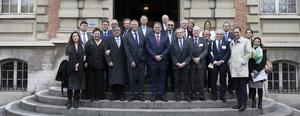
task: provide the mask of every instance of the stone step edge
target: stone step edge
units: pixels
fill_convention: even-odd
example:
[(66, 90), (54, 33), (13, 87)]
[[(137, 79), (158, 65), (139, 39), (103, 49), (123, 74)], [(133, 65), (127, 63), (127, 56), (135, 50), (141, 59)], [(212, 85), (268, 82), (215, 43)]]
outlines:
[(258, 116), (297, 116), (299, 115), (294, 115), (293, 110), (292, 108), (284, 104), (277, 102), (276, 103), (276, 108), (273, 112), (265, 113)]
[[(90, 108), (82, 107), (78, 109), (71, 108), (73, 109), (69, 109), (67, 113), (73, 112), (74, 111), (78, 111), (78, 113), (86, 113), (89, 111), (98, 111), (103, 112), (107, 111), (112, 113), (115, 112), (122, 112), (122, 113), (126, 112), (145, 113), (164, 113), (172, 111), (172, 112), (177, 113), (200, 112), (208, 112), (207, 110), (209, 109), (214, 111), (214, 113), (219, 112), (228, 112), (226, 113), (235, 112), (239, 112), (238, 110), (229, 108), (202, 108), (182, 109), (138, 109), (112, 108)], [(30, 96), (23, 98), (21, 101), (21, 105), (22, 109), (24, 107), (30, 110), (36, 111), (37, 110), (42, 113), (61, 112), (66, 112), (66, 106), (49, 105), (37, 102), (38, 101), (30, 101), (32, 102), (27, 101), (27, 99), (31, 100), (30, 99), (35, 96)], [(261, 110), (256, 108), (247, 108), (247, 110), (245, 111), (252, 112), (256, 112), (265, 113), (274, 111), (276, 107), (275, 105), (275, 101), (270, 101), (270, 105), (266, 106)], [(66, 115), (71, 115), (69, 114), (63, 114)]]
[[(170, 100), (167, 102), (150, 102), (150, 100), (146, 100), (145, 102), (142, 102), (138, 100), (131, 102), (126, 101), (128, 100), (122, 101), (117, 100), (112, 102), (108, 100), (101, 100), (97, 102), (92, 102), (89, 100), (79, 100), (78, 104), (84, 104), (85, 106), (83, 107), (87, 107), (86, 105), (88, 103), (92, 105), (88, 107), (99, 107), (101, 103), (113, 103), (115, 104), (118, 103), (122, 106), (112, 107), (114, 105), (113, 104), (109, 104), (105, 107), (113, 108), (137, 108), (142, 109), (145, 107), (152, 109), (153, 107), (158, 105), (161, 107), (165, 106), (164, 107), (163, 109), (169, 109), (179, 108), (187, 106), (191, 108), (197, 106), (197, 108), (211, 108), (220, 107), (218, 108), (225, 107), (231, 107), (237, 104), (236, 99), (227, 99), (227, 101), (225, 103), (219, 100), (218, 101), (214, 101), (210, 100), (204, 101), (196, 100), (198, 101), (193, 101), (190, 103), (183, 100), (182, 100), (179, 102), (175, 102), (174, 100)], [(61, 105), (66, 105), (68, 101), (68, 98), (59, 96), (47, 95), (48, 94), (49, 94), (47, 90), (43, 90), (45, 91), (42, 91), (35, 93), (35, 100), (46, 104)], [(172, 108), (172, 106), (171, 106), (168, 108), (168, 105), (176, 105), (175, 103), (177, 103), (183, 105), (179, 107), (177, 106)], [(211, 105), (205, 106), (206, 103), (214, 105)], [(139, 105), (134, 107), (133, 104)], [(130, 103), (128, 104), (123, 104), (125, 103)], [(143, 107), (138, 107), (138, 106), (142, 106)], [(247, 103), (250, 104), (250, 102)], [(162, 108), (157, 108), (160, 109)]]

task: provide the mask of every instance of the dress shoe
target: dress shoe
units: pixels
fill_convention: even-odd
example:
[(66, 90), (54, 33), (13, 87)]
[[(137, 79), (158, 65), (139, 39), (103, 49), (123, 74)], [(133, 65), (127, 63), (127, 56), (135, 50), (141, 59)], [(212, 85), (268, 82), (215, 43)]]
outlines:
[(130, 102), (134, 100), (134, 97), (130, 97), (128, 100), (128, 102)]
[(77, 101), (73, 101), (73, 107), (76, 109), (78, 109)]
[(258, 104), (258, 108), (261, 109), (262, 109), (262, 102), (259, 102)]
[(224, 97), (220, 97), (220, 99), (222, 102), (226, 102), (226, 98)]
[(99, 101), (101, 99), (97, 98), (96, 97), (95, 101)]
[(192, 101), (196, 101), (196, 98), (194, 97), (191, 98)]
[(70, 100), (69, 100), (67, 105), (67, 109), (70, 109), (72, 105), (72, 101)]
[(176, 98), (176, 100), (174, 101), (179, 102), (180, 100), (180, 98)]
[(92, 98), (91, 101), (92, 102), (96, 99), (94, 98)]
[(116, 95), (112, 95), (110, 99), (110, 101), (113, 101), (117, 99), (117, 96)]
[(212, 91), (211, 88), (208, 88), (208, 92), (212, 93), (210, 92)]
[(110, 89), (106, 89), (106, 92), (111, 92), (111, 90)]
[(185, 101), (190, 102), (192, 101), (187, 97), (185, 97)]
[(199, 98), (200, 101), (205, 101), (207, 100), (203, 97), (204, 98)]
[(82, 93), (81, 99), (87, 99), (87, 97), (83, 94)]
[(214, 97), (213, 96), (212, 101), (217, 101), (217, 97)]
[(162, 101), (167, 102), (168, 102), (168, 100), (165, 96), (164, 98), (163, 96)]
[(232, 109), (238, 109), (242, 106), (239, 104), (237, 105), (232, 107)]
[(125, 100), (123, 95), (122, 97), (121, 95), (120, 100), (120, 101), (124, 101)]
[(156, 98), (154, 97), (152, 97), (151, 102), (155, 102), (156, 100)]
[(246, 106), (242, 105), (239, 109), (239, 111), (243, 111), (246, 110)]
[(232, 89), (228, 89), (228, 92), (231, 94), (233, 94), (233, 90)]
[(140, 101), (144, 102), (145, 101), (144, 97), (140, 97)]

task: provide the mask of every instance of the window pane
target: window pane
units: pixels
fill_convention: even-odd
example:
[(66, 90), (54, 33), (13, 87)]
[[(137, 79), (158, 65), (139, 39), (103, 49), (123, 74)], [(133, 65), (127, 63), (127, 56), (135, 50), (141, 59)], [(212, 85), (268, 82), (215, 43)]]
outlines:
[(10, 13), (17, 13), (17, 4), (10, 4)]
[(2, 13), (9, 13), (9, 4), (2, 4)]
[(288, 5), (288, 13), (296, 13), (296, 2), (294, 1), (292, 2), (291, 0)]
[(286, 0), (279, 0), (279, 3), (286, 3)]
[(22, 5), (24, 3), (28, 3), (28, 0), (21, 0)]
[(28, 3), (33, 3), (33, 0), (28, 0)]
[(26, 4), (22, 4), (21, 7), (21, 13), (28, 13), (28, 5)]
[(10, 0), (10, 4), (17, 4), (18, 2), (18, 0)]
[(279, 4), (279, 13), (287, 13), (287, 8), (286, 4)]
[(9, 3), (9, 0), (2, 0), (2, 3)]
[(29, 13), (33, 13), (33, 5), (31, 4), (28, 5), (29, 9)]

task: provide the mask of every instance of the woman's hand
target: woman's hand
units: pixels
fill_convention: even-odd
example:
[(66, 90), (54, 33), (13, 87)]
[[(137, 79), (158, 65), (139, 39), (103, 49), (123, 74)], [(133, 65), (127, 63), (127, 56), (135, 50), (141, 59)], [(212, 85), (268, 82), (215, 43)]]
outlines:
[(256, 75), (260, 74), (255, 70), (253, 70), (253, 73)]
[(78, 70), (79, 63), (76, 63), (76, 66), (75, 71), (79, 71)]

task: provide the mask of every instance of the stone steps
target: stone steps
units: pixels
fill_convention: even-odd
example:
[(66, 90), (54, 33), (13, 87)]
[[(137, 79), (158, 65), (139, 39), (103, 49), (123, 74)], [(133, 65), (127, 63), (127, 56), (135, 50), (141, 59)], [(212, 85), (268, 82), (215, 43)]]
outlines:
[(293, 109), (290, 107), (284, 104), (278, 103), (276, 103), (276, 110), (272, 112), (263, 114), (261, 115), (266, 116), (297, 116), (299, 115), (294, 115), (293, 113)]
[(5, 116), (5, 106), (0, 106), (0, 116)]
[[(65, 94), (62, 94), (61, 89), (60, 87), (50, 87), (49, 90), (49, 94), (55, 96), (61, 96), (66, 97), (67, 95), (67, 89), (65, 88), (63, 89), (64, 93)], [(175, 93), (173, 92), (167, 92), (167, 96), (166, 96), (168, 100), (175, 100)], [(144, 92), (144, 97), (146, 100), (150, 100), (152, 97), (152, 93), (150, 92)], [(233, 94), (227, 93), (225, 96), (226, 99), (233, 99), (237, 97), (235, 97), (235, 93)], [(212, 96), (210, 92), (205, 92), (205, 97), (208, 101), (208, 99), (212, 99)], [(105, 92), (105, 99), (109, 99), (111, 98), (110, 95), (111, 97), (111, 92)], [(125, 93), (125, 99), (128, 99), (129, 97), (129, 93), (127, 90)], [(136, 100), (140, 98), (139, 97), (137, 93), (136, 92), (135, 97)], [(160, 99), (161, 99), (160, 94), (158, 91), (157, 98)], [(184, 97), (182, 93), (181, 95), (181, 99), (184, 99)], [(198, 92), (197, 94), (197, 99), (198, 97)], [(218, 98), (219, 100), (219, 95)]]
[[(264, 100), (263, 109), (252, 108), (247, 107), (246, 111), (241, 112), (237, 110), (230, 107), (220, 108), (197, 108), (175, 109), (140, 109), (118, 108), (97, 108), (85, 107), (81, 107), (78, 109), (71, 108), (70, 110), (66, 109), (66, 106), (55, 105), (42, 103), (34, 100), (33, 97), (35, 96), (30, 96), (22, 99), (20, 103), (21, 108), (30, 111), (34, 111), (36, 112), (48, 114), (49, 113), (59, 115), (70, 115), (75, 116), (79, 115), (92, 116), (96, 115), (111, 116), (115, 116), (119, 115), (126, 116), (151, 116), (155, 115), (162, 116), (181, 116), (185, 115), (190, 116), (202, 115), (207, 116), (213, 115), (234, 116), (258, 115), (262, 113), (267, 113), (272, 112), (276, 109), (276, 105), (274, 101), (270, 100)], [(147, 104), (148, 101), (144, 102), (141, 102)]]
[[(116, 100), (112, 102), (106, 99), (107, 100), (103, 100), (91, 102), (90, 100), (80, 100), (78, 103), (79, 106), (86, 107), (108, 108), (120, 108), (139, 109), (137, 108), (144, 109), (176, 109), (197, 108), (213, 108), (230, 107), (234, 106), (237, 104), (236, 99), (228, 99), (225, 103), (220, 100), (214, 101), (210, 100), (204, 101), (196, 100), (198, 101), (193, 101), (190, 103), (183, 100), (179, 102), (175, 102), (174, 100), (170, 100), (167, 102), (158, 101), (154, 102), (150, 102), (149, 100), (144, 101), (146, 102), (141, 102), (137, 100), (131, 102), (123, 101)], [(67, 97), (55, 96), (49, 94), (47, 90), (43, 91), (42, 91), (35, 94), (35, 100), (43, 103), (55, 105), (61, 105), (66, 106), (68, 102), (68, 101)]]

